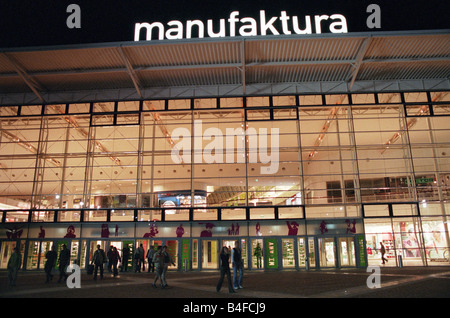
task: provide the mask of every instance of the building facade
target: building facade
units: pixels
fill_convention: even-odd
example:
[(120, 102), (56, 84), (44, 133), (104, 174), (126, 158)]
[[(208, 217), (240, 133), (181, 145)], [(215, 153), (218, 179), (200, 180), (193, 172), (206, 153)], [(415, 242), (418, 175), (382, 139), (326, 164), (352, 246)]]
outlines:
[(329, 36), (234, 40), (193, 40), (184, 42), (49, 48), (23, 51), (11, 50), (1, 55), (3, 93), (0, 100), (0, 209), (0, 270), (5, 268), (13, 247), (20, 246), (26, 270), (43, 269), (46, 251), (53, 245), (70, 247), (72, 260), (85, 268), (97, 245), (135, 248), (142, 244), (145, 250), (155, 245), (167, 245), (179, 271), (218, 269), (218, 252), (222, 246), (241, 246), (246, 269), (310, 269), (345, 267), (362, 267), (381, 264), (380, 243), (386, 247), (387, 266), (420, 266), (448, 265), (450, 242), (448, 225), (450, 186), (450, 87), (448, 77), (450, 73), (448, 32), (405, 34), (389, 33), (381, 35)]

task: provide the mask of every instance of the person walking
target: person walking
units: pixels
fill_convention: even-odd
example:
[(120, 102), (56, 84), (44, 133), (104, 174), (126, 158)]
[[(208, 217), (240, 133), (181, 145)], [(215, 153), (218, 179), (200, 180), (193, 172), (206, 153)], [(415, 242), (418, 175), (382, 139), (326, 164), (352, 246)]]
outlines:
[(162, 273), (161, 278), (162, 284), (161, 288), (165, 288), (169, 285), (167, 285), (166, 276), (168, 269), (169, 266), (172, 265), (176, 266), (175, 265), (171, 256), (167, 251), (167, 246), (163, 246), (162, 251), (163, 256), (164, 260)]
[(386, 250), (382, 242), (380, 242), (381, 247), (380, 249), (382, 264), (386, 264), (384, 263), (389, 261), (384, 257), (384, 256), (386, 252)]
[(136, 265), (135, 272), (141, 272), (141, 267), (142, 265), (142, 270), (145, 271), (145, 252), (143, 248), (143, 244), (139, 244), (141, 245), (136, 249), (135, 255)]
[(229, 260), (230, 256), (228, 252), (228, 249), (225, 245), (221, 250), (219, 259), (220, 265), (220, 278), (216, 287), (216, 291), (219, 292), (222, 286), (225, 274), (227, 275), (229, 293), (235, 293), (234, 289), (233, 289), (230, 270), (229, 264)]
[(163, 285), (162, 276), (162, 272), (164, 268), (164, 256), (162, 252), (162, 247), (158, 245), (158, 248), (156, 252), (153, 257), (153, 262), (155, 266), (155, 277), (154, 281), (151, 285), (155, 288), (157, 288), (156, 282), (157, 284), (157, 282), (159, 278), (161, 282), (161, 286)]
[(68, 276), (66, 272), (67, 267), (70, 265), (70, 252), (66, 245), (67, 244), (63, 244), (59, 256), (59, 270), (60, 274), (59, 278), (58, 283), (60, 283), (62, 279), (66, 280)]
[(113, 276), (114, 277), (116, 277), (118, 274), (117, 266), (121, 259), (120, 255), (116, 247), (113, 247), (112, 249), (110, 261), (112, 266)]
[(122, 267), (120, 271), (123, 272), (127, 272), (128, 267), (128, 263), (130, 255), (130, 249), (128, 246), (128, 244), (127, 244), (123, 247), (122, 252)]
[(255, 258), (256, 256), (257, 266), (258, 269), (262, 267), (262, 250), (260, 244), (261, 243), (257, 243), (254, 253)]
[(107, 255), (108, 263), (107, 268), (109, 273), (113, 272), (112, 271), (112, 267), (113, 263), (112, 261), (113, 253), (113, 247), (112, 244), (109, 248), (109, 249), (106, 255)]
[(18, 247), (14, 247), (13, 252), (10, 257), (8, 261), (7, 267), (9, 284), (11, 286), (16, 286), (16, 283), (18, 272), (21, 266), (22, 261), (22, 257), (21, 255)]
[(97, 277), (98, 269), (100, 269), (100, 279), (103, 279), (103, 265), (106, 261), (106, 255), (103, 249), (102, 250), (100, 245), (97, 245), (97, 250), (94, 252), (93, 257), (91, 263), (95, 265), (94, 270), (94, 275), (93, 279), (97, 281)]
[(44, 268), (46, 275), (46, 283), (49, 283), (52, 279), (53, 278), (52, 271), (56, 263), (57, 257), (56, 247), (53, 243), (53, 245), (50, 251), (47, 251), (45, 255), (46, 261), (44, 267)]
[(244, 288), (242, 287), (243, 273), (243, 268), (242, 255), (241, 250), (238, 244), (236, 244), (236, 245), (232, 250), (231, 258), (233, 267), (233, 285), (234, 289)]
[(155, 250), (151, 245), (148, 251), (146, 256), (148, 261), (148, 272), (154, 272), (155, 268), (153, 261), (153, 257), (156, 251)]

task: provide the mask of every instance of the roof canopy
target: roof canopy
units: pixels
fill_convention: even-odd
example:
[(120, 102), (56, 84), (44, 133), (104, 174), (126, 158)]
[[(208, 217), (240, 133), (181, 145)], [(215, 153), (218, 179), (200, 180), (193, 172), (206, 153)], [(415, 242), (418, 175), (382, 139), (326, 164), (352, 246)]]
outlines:
[(141, 98), (147, 98), (145, 91), (150, 88), (185, 87), (206, 87), (228, 85), (240, 86), (240, 94), (249, 94), (247, 87), (258, 84), (315, 83), (333, 82), (344, 83), (349, 91), (354, 90), (354, 83), (369, 81), (389, 81), (438, 79), (448, 81), (450, 73), (450, 30), (433, 31), (362, 33), (351, 33), (343, 35), (326, 34), (307, 36), (261, 36), (241, 38), (204, 39), (106, 43), (97, 45), (42, 47), (3, 50), (0, 54), (0, 92), (3, 96), (32, 93), (38, 102), (46, 102), (49, 95), (78, 91), (131, 89)]

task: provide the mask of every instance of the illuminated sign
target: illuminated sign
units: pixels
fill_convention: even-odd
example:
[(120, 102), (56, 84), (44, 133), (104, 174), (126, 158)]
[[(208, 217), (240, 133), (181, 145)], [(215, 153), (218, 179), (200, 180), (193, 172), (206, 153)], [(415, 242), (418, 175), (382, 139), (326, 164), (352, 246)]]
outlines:
[(188, 20), (184, 23), (177, 20), (168, 21), (166, 25), (160, 22), (144, 22), (135, 24), (134, 42), (143, 40), (150, 41), (156, 39), (161, 40), (190, 39), (196, 36), (200, 38), (208, 37), (213, 38), (243, 36), (271, 35), (312, 34), (321, 34), (322, 32), (341, 33), (348, 33), (347, 21), (345, 17), (340, 14), (305, 16), (300, 20), (298, 16), (288, 16), (286, 11), (281, 11), (280, 16), (268, 17), (265, 10), (260, 10), (259, 19), (248, 17), (239, 17), (239, 11), (232, 11), (227, 19), (219, 19), (218, 27), (215, 25), (216, 21), (209, 19), (205, 23), (200, 20)]

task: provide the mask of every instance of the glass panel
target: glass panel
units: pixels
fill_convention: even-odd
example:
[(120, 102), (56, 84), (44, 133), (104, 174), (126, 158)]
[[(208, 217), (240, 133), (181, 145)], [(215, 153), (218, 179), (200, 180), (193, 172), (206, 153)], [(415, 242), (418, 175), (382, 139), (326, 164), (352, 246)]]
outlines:
[(250, 219), (274, 219), (275, 217), (275, 215), (274, 208), (270, 207), (266, 208), (251, 208), (250, 211)]
[(86, 264), (87, 248), (87, 240), (82, 240), (81, 243), (80, 260), (80, 268), (86, 268)]
[(282, 239), (282, 264), (283, 268), (294, 268), (295, 266), (294, 245), (294, 239)]
[(169, 109), (190, 109), (191, 107), (191, 100), (189, 99), (179, 99), (174, 100), (169, 100), (168, 103)]
[(252, 243), (251, 247), (252, 253), (252, 269), (263, 269), (264, 267), (263, 246), (263, 240), (261, 239), (252, 239)]
[(216, 240), (203, 240), (202, 243), (202, 268), (205, 269), (217, 269), (218, 267), (218, 256), (219, 252), (218, 245), (218, 241)]
[(316, 266), (316, 260), (315, 245), (315, 241), (314, 237), (308, 237), (308, 258), (310, 266), (310, 268), (315, 268)]
[(354, 241), (353, 237), (346, 237), (342, 238), (342, 237), (338, 239), (339, 243), (340, 257), (340, 265), (343, 266), (354, 266), (356, 265), (355, 252), (355, 248)]
[(270, 104), (270, 98), (267, 96), (264, 96), (260, 97), (247, 97), (246, 102), (247, 107), (252, 107), (265, 106), (269, 106)]
[(306, 248), (306, 238), (303, 237), (299, 237), (298, 240), (298, 266), (301, 268), (305, 268), (306, 266), (307, 251)]
[(78, 259), (79, 245), (79, 241), (77, 240), (72, 240), (70, 248), (71, 248), (70, 253), (70, 257), (72, 261), (74, 264), (78, 264)]
[(423, 234), (427, 260), (429, 265), (445, 265), (449, 264), (450, 257), (449, 252), (449, 247), (448, 242), (446, 238), (449, 235), (446, 231), (445, 223), (441, 217), (435, 217), (433, 218), (422, 218), (422, 222)]
[(29, 212), (27, 211), (13, 211), (9, 212), (6, 212), (6, 217), (5, 222), (28, 222), (28, 218)]
[(413, 204), (393, 204), (392, 206), (393, 212), (393, 216), (410, 216), (417, 215), (418, 213), (417, 209), (417, 205)]
[(139, 111), (140, 102), (138, 101), (121, 101), (123, 102), (118, 102), (118, 110), (119, 112), (126, 111)]
[(303, 213), (303, 209), (302, 207), (294, 206), (292, 207), (279, 207), (278, 210), (278, 215), (279, 219), (296, 218), (302, 218), (304, 217)]
[(198, 109), (199, 108), (217, 108), (217, 99), (215, 98), (206, 98), (202, 99), (194, 99), (194, 108)]
[(115, 103), (113, 102), (95, 102), (97, 103), (93, 103), (93, 112), (114, 112)]
[(191, 264), (192, 260), (189, 256), (190, 248), (190, 240), (188, 239), (182, 239), (181, 244), (181, 270), (188, 270), (191, 268)]
[(60, 222), (79, 222), (80, 220), (81, 215), (80, 211), (76, 210), (71, 211), (71, 210), (66, 211), (64, 210), (60, 210), (59, 212), (58, 210), (57, 221)]
[(278, 269), (278, 258), (277, 243), (277, 239), (272, 239), (268, 238), (266, 239), (265, 240), (265, 245), (264, 254), (265, 268), (268, 269)]
[(17, 116), (18, 108), (18, 106), (4, 106), (0, 107), (0, 116)]
[(384, 258), (388, 260), (385, 266), (396, 266), (396, 257), (394, 245), (394, 237), (391, 223), (390, 219), (375, 219), (371, 220), (365, 220), (366, 245), (368, 261), (369, 265), (380, 265), (382, 262), (381, 248), (381, 244), (384, 246), (385, 252)]
[(322, 95), (301, 95), (300, 97), (299, 95), (299, 100), (300, 106), (307, 105), (322, 105), (323, 103), (322, 99)]
[(134, 219), (134, 210), (117, 210), (113, 209), (112, 211), (111, 209), (111, 213), (110, 217), (111, 221), (133, 221)]
[(273, 96), (273, 106), (295, 106), (296, 104), (296, 96)]
[(90, 103), (77, 103), (73, 104), (70, 104), (69, 107), (69, 113), (72, 114), (89, 113), (90, 111)]
[(178, 269), (178, 241), (174, 240), (168, 240), (167, 242), (166, 240), (167, 250), (168, 254), (171, 256), (172, 260), (175, 264), (175, 265), (170, 264), (169, 267), (171, 269)]
[(270, 120), (270, 110), (266, 109), (257, 109), (253, 110), (246, 110), (247, 120)]
[(244, 264), (244, 268), (248, 268), (248, 248), (247, 244), (248, 240), (243, 238), (240, 240), (241, 245), (241, 249), (242, 257)]
[(243, 99), (242, 97), (238, 97), (236, 98), (221, 98), (220, 101), (220, 106), (221, 108), (236, 107), (243, 107)]
[(420, 226), (417, 218), (393, 218), (393, 224), (395, 240), (395, 246), (397, 255), (402, 255), (403, 265), (408, 266), (424, 266), (425, 257), (424, 252), (424, 247), (421, 233), (420, 232)]
[(245, 220), (246, 218), (246, 209), (242, 208), (235, 208), (233, 209), (229, 208), (225, 208), (221, 210), (221, 219), (224, 220)]
[(194, 209), (194, 220), (217, 220), (218, 216), (218, 212), (217, 209)]
[(366, 217), (387, 216), (391, 215), (389, 213), (389, 206), (387, 205), (383, 205), (379, 204), (381, 205), (364, 205), (364, 216)]
[(374, 94), (352, 94), (352, 103), (355, 104), (374, 104), (375, 102), (375, 98)]
[(31, 222), (53, 222), (54, 220), (54, 211), (33, 211), (32, 214), (31, 218)]
[(319, 248), (320, 266), (323, 267), (335, 267), (336, 265), (335, 245), (334, 238), (320, 238), (318, 239), (319, 243)]
[(42, 110), (42, 106), (40, 105), (34, 105), (30, 106), (22, 106), (21, 109), (21, 114), (22, 116), (31, 115), (40, 115)]
[(26, 269), (37, 269), (38, 267), (39, 250), (40, 244), (38, 241), (29, 241), (28, 244), (28, 252), (27, 256)]
[[(12, 253), (13, 253), (13, 250), (16, 246), (17, 245), (15, 241), (3, 241), (1, 245), (0, 264), (0, 268), (3, 269), (7, 269), (7, 265)], [(23, 253), (22, 256), (23, 258)]]
[(45, 264), (47, 260), (45, 256), (47, 252), (49, 252), (51, 249), (53, 245), (53, 242), (49, 241), (45, 241), (41, 242), (40, 258), (39, 267), (40, 269), (44, 269), (45, 268)]
[(192, 242), (192, 269), (198, 269), (198, 265), (199, 249), (199, 244), (198, 239), (193, 239)]

